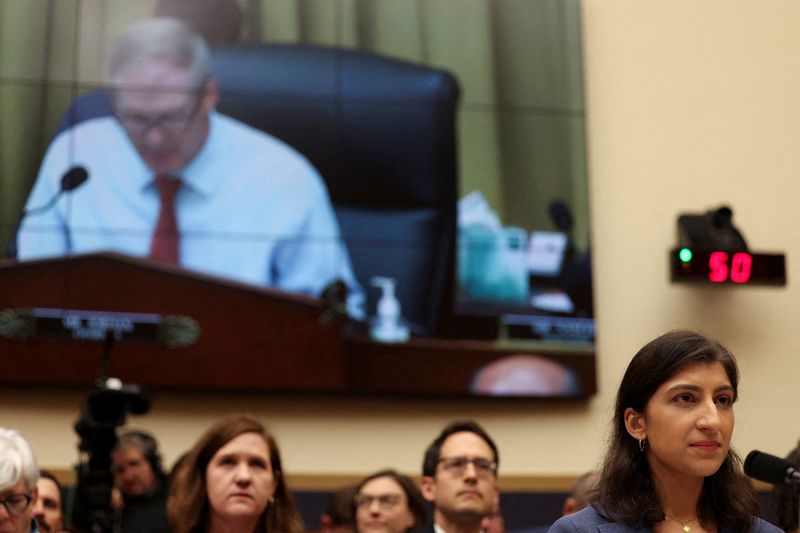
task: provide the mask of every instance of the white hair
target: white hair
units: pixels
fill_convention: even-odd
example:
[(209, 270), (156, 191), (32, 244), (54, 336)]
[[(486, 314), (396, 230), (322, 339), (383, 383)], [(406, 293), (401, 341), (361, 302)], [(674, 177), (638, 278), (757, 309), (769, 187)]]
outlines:
[(109, 58), (109, 79), (113, 82), (116, 76), (131, 68), (156, 60), (165, 60), (188, 69), (191, 82), (198, 88), (210, 74), (210, 51), (204, 40), (185, 23), (177, 18), (160, 17), (142, 21), (129, 27), (115, 39), (112, 45)]
[(39, 476), (39, 469), (33, 452), (29, 444), (19, 432), (12, 429), (0, 428), (0, 491), (5, 491), (15, 486), (22, 478), (28, 490), (34, 490)]

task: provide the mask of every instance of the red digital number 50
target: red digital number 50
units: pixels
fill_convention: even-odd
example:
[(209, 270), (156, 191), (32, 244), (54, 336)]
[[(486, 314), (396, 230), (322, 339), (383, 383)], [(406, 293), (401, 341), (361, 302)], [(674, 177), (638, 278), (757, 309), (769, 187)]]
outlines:
[(729, 280), (735, 283), (747, 283), (751, 277), (752, 258), (750, 254), (742, 252), (733, 254), (729, 268), (728, 263), (729, 253), (719, 251), (710, 253), (709, 264), (709, 281), (716, 283), (721, 283)]

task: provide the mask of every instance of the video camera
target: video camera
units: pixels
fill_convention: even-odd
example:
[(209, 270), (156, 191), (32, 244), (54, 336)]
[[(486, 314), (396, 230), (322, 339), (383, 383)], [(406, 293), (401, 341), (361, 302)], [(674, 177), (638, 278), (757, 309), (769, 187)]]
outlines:
[(74, 428), (80, 438), (79, 447), (80, 461), (77, 467), (77, 483), (73, 522), (82, 532), (105, 533), (114, 531), (114, 511), (111, 505), (112, 490), (114, 483), (111, 453), (117, 442), (116, 428), (124, 425), (128, 413), (143, 414), (149, 410), (149, 399), (138, 385), (126, 385), (116, 378), (107, 378), (98, 382), (97, 386), (88, 396)]

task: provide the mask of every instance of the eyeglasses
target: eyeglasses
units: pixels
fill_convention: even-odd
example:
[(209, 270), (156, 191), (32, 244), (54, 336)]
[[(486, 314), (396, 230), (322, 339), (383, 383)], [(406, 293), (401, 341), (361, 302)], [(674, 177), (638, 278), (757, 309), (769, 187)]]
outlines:
[(115, 115), (125, 130), (134, 135), (141, 135), (155, 128), (170, 134), (175, 134), (180, 133), (186, 130), (199, 111), (202, 100), (203, 90), (198, 90), (193, 102), (186, 108), (154, 117), (147, 116), (135, 113), (128, 113), (115, 110)]
[(0, 500), (0, 504), (4, 506), (8, 514), (13, 516), (17, 516), (23, 513), (29, 505), (32, 499), (32, 495), (28, 494), (12, 494), (3, 500)]
[(445, 471), (456, 477), (463, 476), (468, 465), (472, 464), (478, 477), (484, 478), (496, 474), (497, 465), (496, 462), (483, 458), (451, 457), (439, 458), (439, 463), (441, 463)]
[(384, 494), (376, 496), (366, 495), (357, 495), (355, 498), (355, 505), (359, 508), (370, 508), (373, 502), (377, 501), (380, 508), (385, 509), (391, 509), (400, 503), (402, 499), (401, 495), (393, 494)]

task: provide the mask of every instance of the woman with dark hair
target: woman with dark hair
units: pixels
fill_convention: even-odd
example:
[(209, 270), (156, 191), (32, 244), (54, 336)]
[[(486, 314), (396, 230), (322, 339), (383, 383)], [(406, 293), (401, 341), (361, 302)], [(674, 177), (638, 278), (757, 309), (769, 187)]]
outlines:
[(238, 416), (223, 420), (208, 430), (181, 461), (172, 481), (169, 510), (170, 524), (174, 533), (225, 533), (229, 532), (248, 533), (304, 533), (304, 527), (284, 479), (279, 451), (274, 438), (259, 422), (248, 417)]
[(734, 424), (733, 405), (738, 396), (738, 369), (733, 355), (718, 342), (693, 332), (680, 330), (660, 336), (643, 347), (630, 362), (620, 385), (615, 406), (612, 432), (598, 487), (589, 497), (592, 506), (560, 519), (548, 531), (554, 533), (596, 532), (603, 524), (614, 524), (614, 532), (621, 533), (637, 530), (671, 533), (736, 532), (776, 533), (780, 530), (756, 517), (757, 502), (748, 481), (741, 472), (741, 460), (729, 446)]
[(427, 522), (427, 514), (424, 500), (419, 490), (411, 479), (387, 468), (366, 477), (357, 485), (353, 508), (357, 533), (404, 533), (421, 527)]

